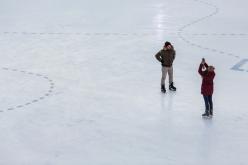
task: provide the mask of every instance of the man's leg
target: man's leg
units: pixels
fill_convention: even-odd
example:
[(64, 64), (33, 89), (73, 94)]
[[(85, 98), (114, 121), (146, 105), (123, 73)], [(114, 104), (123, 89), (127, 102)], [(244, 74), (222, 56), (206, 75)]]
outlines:
[(168, 69), (166, 67), (162, 67), (162, 72), (161, 85), (161, 90), (164, 94), (166, 92), (165, 85), (166, 76), (168, 71)]
[(171, 67), (173, 66), (169, 67), (168, 71), (169, 75), (169, 89), (175, 91), (176, 91), (176, 87), (174, 86), (173, 79), (173, 67)]
[(161, 85), (165, 85), (165, 82), (168, 70), (167, 67), (162, 67), (162, 72)]
[(169, 84), (171, 84), (173, 81), (173, 67), (171, 66), (172, 67), (168, 67), (169, 80)]

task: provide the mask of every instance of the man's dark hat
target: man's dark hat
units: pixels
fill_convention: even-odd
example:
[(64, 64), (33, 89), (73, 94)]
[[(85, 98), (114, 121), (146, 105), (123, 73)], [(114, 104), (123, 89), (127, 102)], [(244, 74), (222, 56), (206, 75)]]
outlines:
[(167, 41), (166, 41), (164, 45), (166, 47), (169, 45), (171, 45), (171, 43)]

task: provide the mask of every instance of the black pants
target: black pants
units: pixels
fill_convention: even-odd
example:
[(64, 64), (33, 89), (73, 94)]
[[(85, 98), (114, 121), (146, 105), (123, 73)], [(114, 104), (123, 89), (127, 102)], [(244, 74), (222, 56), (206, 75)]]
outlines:
[(210, 96), (203, 96), (205, 104), (205, 110), (208, 111), (208, 112), (213, 110), (213, 104), (212, 99), (212, 95), (208, 95)]

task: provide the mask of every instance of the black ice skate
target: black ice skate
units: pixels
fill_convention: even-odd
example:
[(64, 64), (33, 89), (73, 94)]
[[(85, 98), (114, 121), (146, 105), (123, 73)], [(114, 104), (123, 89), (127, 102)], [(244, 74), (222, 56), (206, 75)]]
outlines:
[(214, 110), (210, 109), (209, 116), (212, 117), (213, 115), (213, 111)]
[(202, 113), (202, 117), (209, 117), (209, 114), (208, 113), (204, 113), (203, 115)]
[(208, 109), (207, 111), (206, 109), (204, 114), (202, 114), (202, 117), (207, 118), (209, 118), (210, 117)]
[(176, 91), (176, 86), (175, 88), (172, 81), (169, 86), (169, 90), (174, 91)]
[(161, 85), (161, 91), (162, 93), (166, 93), (165, 85)]

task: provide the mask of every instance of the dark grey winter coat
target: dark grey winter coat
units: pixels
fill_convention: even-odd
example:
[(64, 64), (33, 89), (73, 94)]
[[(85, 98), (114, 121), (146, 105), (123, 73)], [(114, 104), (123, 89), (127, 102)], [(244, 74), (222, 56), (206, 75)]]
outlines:
[(176, 50), (175, 52), (174, 48), (170, 49), (163, 49), (158, 52), (155, 56), (157, 60), (161, 62), (162, 66), (167, 67), (171, 67), (172, 65), (176, 55)]

